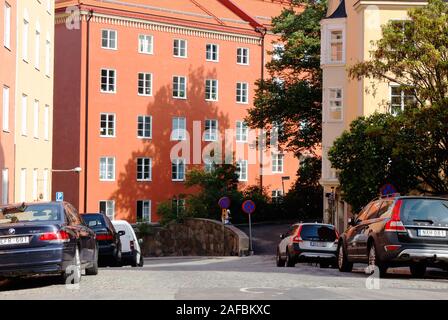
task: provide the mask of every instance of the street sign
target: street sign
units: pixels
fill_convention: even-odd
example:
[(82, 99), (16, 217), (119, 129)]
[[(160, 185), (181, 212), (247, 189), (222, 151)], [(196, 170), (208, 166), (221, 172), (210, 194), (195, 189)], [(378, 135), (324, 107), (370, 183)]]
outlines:
[(56, 192), (56, 201), (59, 202), (63, 202), (64, 200), (64, 193), (62, 192)]
[(220, 198), (218, 202), (218, 206), (219, 205), (221, 209), (226, 209), (230, 208), (230, 204), (231, 204), (230, 198), (225, 196), (225, 197)]
[(381, 195), (384, 196), (391, 195), (397, 193), (397, 189), (391, 184), (385, 184), (380, 190)]
[(254, 202), (251, 200), (247, 200), (243, 202), (242, 207), (243, 211), (248, 214), (252, 214), (255, 210), (256, 207)]

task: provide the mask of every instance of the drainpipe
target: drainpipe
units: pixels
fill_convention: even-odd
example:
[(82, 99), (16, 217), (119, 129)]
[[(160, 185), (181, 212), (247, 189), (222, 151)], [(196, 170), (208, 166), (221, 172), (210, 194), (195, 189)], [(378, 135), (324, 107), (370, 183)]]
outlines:
[(89, 109), (89, 78), (90, 56), (90, 22), (93, 16), (93, 10), (90, 10), (88, 15), (87, 22), (86, 48), (86, 74), (85, 97), (85, 147), (84, 170), (84, 213), (88, 212), (87, 211), (87, 200), (88, 190), (87, 186), (88, 172), (88, 131)]
[[(260, 82), (262, 87), (264, 84), (265, 62), (265, 37), (267, 33), (267, 29), (264, 27), (260, 26), (255, 28), (256, 32), (260, 33), (261, 39), (261, 77)], [(264, 144), (265, 142), (263, 138), (263, 132), (264, 128), (260, 128), (259, 140), (260, 158), (260, 169), (259, 182), (260, 192), (263, 188), (263, 162)], [(261, 112), (262, 118), (264, 112), (262, 106)]]

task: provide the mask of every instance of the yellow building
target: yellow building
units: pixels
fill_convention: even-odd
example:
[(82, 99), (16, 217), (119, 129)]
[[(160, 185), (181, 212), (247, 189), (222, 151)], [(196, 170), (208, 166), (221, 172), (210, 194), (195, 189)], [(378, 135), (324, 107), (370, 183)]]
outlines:
[(363, 0), (329, 0), (329, 6), (326, 18), (321, 21), (322, 52), (321, 65), (323, 72), (323, 128), (322, 147), (323, 155), (321, 184), (324, 188), (324, 220), (335, 224), (340, 231), (347, 227), (347, 220), (351, 213), (349, 206), (341, 200), (337, 173), (331, 166), (327, 154), (335, 139), (341, 135), (357, 117), (371, 114), (377, 110), (381, 112), (393, 112), (404, 107), (408, 97), (393, 83), (374, 81), (370, 79), (353, 80), (349, 78), (347, 69), (358, 62), (368, 60), (372, 49), (371, 41), (379, 40), (382, 36), (381, 26), (392, 20), (408, 20), (407, 10), (412, 7), (426, 5), (425, 1), (410, 0), (404, 1), (397, 0), (391, 1)]
[(14, 202), (47, 200), (51, 200), (52, 140), (53, 96), (53, 66), (54, 20), (54, 0), (19, 0), (17, 4), (17, 42), (15, 99), (16, 103), (15, 124), (15, 177)]

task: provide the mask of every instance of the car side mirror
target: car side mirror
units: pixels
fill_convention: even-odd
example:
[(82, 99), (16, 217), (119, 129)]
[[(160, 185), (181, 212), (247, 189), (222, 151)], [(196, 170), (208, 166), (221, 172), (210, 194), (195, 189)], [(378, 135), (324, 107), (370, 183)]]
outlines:
[(138, 239), (138, 243), (141, 244), (143, 244), (143, 239)]
[(125, 235), (126, 234), (125, 231), (119, 231), (118, 234), (120, 237)]
[(285, 238), (285, 234), (280, 234), (280, 239), (284, 239)]

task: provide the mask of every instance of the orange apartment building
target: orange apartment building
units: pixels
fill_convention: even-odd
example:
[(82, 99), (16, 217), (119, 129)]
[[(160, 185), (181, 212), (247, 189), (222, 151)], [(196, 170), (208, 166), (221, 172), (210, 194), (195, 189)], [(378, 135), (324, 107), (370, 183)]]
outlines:
[[(239, 166), (241, 187), (260, 183), (260, 151), (256, 143), (256, 133), (248, 130), (244, 122), (248, 108), (253, 105), (256, 80), (261, 78), (263, 63), (272, 58), (268, 53), (276, 43), (276, 37), (268, 31), (272, 17), (277, 15), (288, 5), (287, 1), (235, 0), (134, 0), (74, 1), (62, 0), (56, 2), (55, 57), (54, 136), (53, 166), (59, 168), (82, 168), (82, 172), (53, 175), (53, 190), (64, 192), (66, 200), (74, 204), (82, 212), (105, 212), (110, 218), (157, 222), (157, 206), (161, 202), (192, 191), (184, 186), (185, 172), (194, 167), (208, 168), (212, 160), (202, 159), (202, 152), (214, 144), (224, 143), (234, 148), (230, 154)], [(292, 185), (298, 168), (298, 160), (291, 154), (264, 150), (263, 184), (274, 197), (282, 193), (282, 176), (292, 177), (284, 185), (286, 193)], [(173, 151), (181, 147), (183, 151), (172, 156)], [(234, 130), (226, 137), (225, 131), (229, 129)]]
[(2, 110), (0, 114), (0, 123), (1, 127), (0, 134), (0, 155), (1, 185), (0, 184), (1, 203), (6, 204), (13, 200), (14, 190), (14, 183), (10, 183), (13, 179), (15, 170), (14, 151), (14, 143), (15, 95), (16, 71), (16, 18), (17, 14), (16, 1), (0, 1), (0, 78), (1, 102)]

